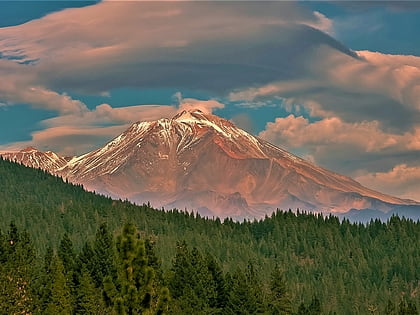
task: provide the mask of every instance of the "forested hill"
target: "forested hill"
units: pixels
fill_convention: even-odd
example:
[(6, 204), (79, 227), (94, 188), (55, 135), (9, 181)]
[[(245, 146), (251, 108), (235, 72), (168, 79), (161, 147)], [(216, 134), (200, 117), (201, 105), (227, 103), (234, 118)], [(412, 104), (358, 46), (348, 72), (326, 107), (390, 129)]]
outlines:
[[(0, 160), (0, 213), (1, 217), (0, 276), (18, 286), (7, 272), (25, 270), (29, 257), (33, 257), (29, 264), (34, 269), (25, 284), (33, 296), (22, 304), (44, 314), (55, 309), (51, 294), (39, 290), (44, 287), (55, 288), (60, 284), (69, 286), (67, 298), (69, 314), (80, 312), (80, 289), (104, 293), (91, 298), (100, 302), (103, 312), (122, 311), (125, 298), (119, 292), (130, 285), (121, 276), (122, 264), (133, 263), (124, 258), (123, 243), (140, 234), (140, 252), (148, 257), (137, 261), (140, 265), (146, 261), (153, 262), (157, 282), (143, 282), (148, 289), (140, 294), (143, 298), (153, 291), (154, 312), (208, 314), (279, 314), (284, 313), (315, 314), (335, 312), (339, 314), (418, 314), (420, 303), (420, 223), (394, 217), (386, 223), (374, 221), (367, 225), (351, 224), (347, 221), (340, 222), (337, 218), (278, 211), (262, 221), (237, 223), (230, 220), (212, 220), (177, 211), (161, 211), (85, 192), (82, 187), (69, 184), (40, 170), (31, 169), (11, 162)], [(107, 240), (114, 258), (108, 265), (115, 272), (111, 283), (105, 276), (98, 276), (99, 267), (89, 260), (89, 248), (101, 248), (98, 238), (105, 226), (111, 233)], [(209, 278), (224, 286), (215, 285), (213, 293), (198, 293)], [(11, 305), (6, 285), (1, 288), (0, 305)], [(46, 279), (45, 272), (54, 268), (55, 279)], [(137, 229), (128, 226), (121, 232), (126, 222), (132, 223)], [(138, 272), (148, 276), (147, 267)], [(19, 249), (16, 244), (30, 244)], [(70, 266), (67, 253), (72, 257)], [(13, 314), (9, 310), (0, 314)], [(282, 305), (274, 305), (277, 299)]]

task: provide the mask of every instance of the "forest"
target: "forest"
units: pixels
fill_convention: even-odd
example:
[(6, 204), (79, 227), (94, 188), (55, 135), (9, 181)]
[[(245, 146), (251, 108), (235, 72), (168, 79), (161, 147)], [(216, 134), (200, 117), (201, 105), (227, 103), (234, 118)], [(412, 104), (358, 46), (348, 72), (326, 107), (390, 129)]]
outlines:
[(81, 185), (74, 185), (40, 170), (28, 168), (12, 162), (0, 160), (0, 314), (420, 314), (420, 223), (394, 216), (386, 222), (376, 220), (366, 224), (356, 224), (330, 216), (326, 217), (297, 211), (278, 211), (260, 220), (237, 222), (230, 219), (204, 218), (197, 214), (177, 210), (153, 209), (148, 205), (135, 205), (127, 201), (115, 200), (84, 190)]

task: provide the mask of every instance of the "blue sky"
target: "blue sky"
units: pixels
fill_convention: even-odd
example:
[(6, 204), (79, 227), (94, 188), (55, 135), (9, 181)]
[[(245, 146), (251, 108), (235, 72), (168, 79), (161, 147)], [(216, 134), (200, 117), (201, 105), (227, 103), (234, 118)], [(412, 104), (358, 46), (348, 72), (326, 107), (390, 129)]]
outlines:
[(418, 29), (420, 29), (419, 9), (420, 5), (417, 1), (369, 1), (344, 1), (344, 5), (338, 2), (320, 2), (304, 1), (303, 5), (308, 6), (312, 9), (321, 12), (335, 21), (335, 37), (352, 49), (357, 50), (364, 50), (377, 51), (389, 54), (420, 55), (420, 39), (418, 35)]
[(420, 5), (416, 2), (313, 1), (251, 2), (198, 2), (74, 1), (0, 1), (0, 150), (15, 150), (30, 145), (67, 155), (80, 154), (100, 146), (116, 136), (133, 122), (172, 116), (181, 108), (197, 106), (233, 121), (239, 126), (319, 165), (353, 177), (368, 186), (398, 196), (420, 200), (420, 36)]

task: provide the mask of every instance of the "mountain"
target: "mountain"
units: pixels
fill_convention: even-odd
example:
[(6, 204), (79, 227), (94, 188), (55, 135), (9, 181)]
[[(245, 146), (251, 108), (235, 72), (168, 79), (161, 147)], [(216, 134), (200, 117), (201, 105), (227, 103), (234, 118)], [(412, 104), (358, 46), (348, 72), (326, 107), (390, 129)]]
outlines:
[(26, 166), (34, 168), (39, 168), (47, 171), (53, 174), (55, 174), (58, 170), (62, 168), (67, 164), (68, 160), (51, 151), (44, 152), (40, 151), (33, 147), (29, 147), (17, 152), (10, 152), (0, 153), (5, 159), (18, 162)]
[(199, 110), (181, 112), (171, 119), (135, 123), (123, 133), (101, 148), (63, 163), (63, 158), (58, 157), (60, 168), (50, 168), (52, 172), (67, 178), (72, 182), (82, 184), (87, 188), (116, 198), (127, 199), (139, 203), (149, 202), (155, 207), (190, 209), (198, 211), (203, 215), (211, 216), (241, 218), (259, 218), (271, 213), (277, 208), (339, 213), (345, 213), (352, 209), (372, 209), (387, 213), (399, 206), (420, 206), (418, 202), (396, 198), (368, 189), (350, 178), (319, 167), (238, 128), (231, 122), (214, 115), (204, 113)]
[(381, 211), (373, 209), (352, 209), (347, 212), (338, 214), (338, 217), (347, 219), (353, 223), (367, 223), (373, 220), (380, 219), (383, 223), (395, 216), (408, 218), (416, 221), (420, 220), (420, 207), (417, 205), (399, 205), (393, 207), (391, 211), (385, 213)]

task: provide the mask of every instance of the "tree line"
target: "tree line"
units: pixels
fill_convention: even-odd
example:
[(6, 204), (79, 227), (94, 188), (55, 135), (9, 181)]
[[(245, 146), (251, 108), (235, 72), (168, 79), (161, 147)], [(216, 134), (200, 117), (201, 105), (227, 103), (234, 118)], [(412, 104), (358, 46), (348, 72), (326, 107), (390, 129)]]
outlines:
[[(114, 309), (124, 301), (121, 289), (132, 293), (133, 286), (121, 284), (121, 260), (117, 244), (127, 244), (117, 238), (123, 234), (125, 222), (132, 222), (135, 227), (134, 238), (146, 252), (147, 260), (154, 263), (136, 274), (153, 274), (153, 281), (141, 287), (150, 287), (151, 305), (156, 312), (170, 301), (170, 312), (184, 311), (188, 301), (195, 301), (211, 313), (222, 299), (224, 311), (239, 305), (251, 305), (256, 312), (274, 312), (273, 274), (277, 272), (284, 286), (291, 312), (305, 314), (320, 307), (322, 314), (417, 314), (420, 304), (420, 223), (394, 216), (388, 222), (372, 221), (368, 224), (353, 224), (346, 220), (341, 221), (337, 218), (289, 211), (278, 211), (260, 220), (237, 222), (230, 219), (204, 218), (197, 214), (174, 210), (156, 210), (147, 205), (137, 205), (121, 200), (115, 200), (84, 191), (82, 186), (70, 184), (41, 170), (32, 169), (0, 159), (0, 231), (7, 231), (2, 234), (1, 265), (3, 279), (19, 279), (19, 274), (30, 270), (31, 277), (19, 280), (18, 291), (24, 299), (17, 303), (6, 303), (16, 306), (25, 301), (27, 289), (31, 287), (31, 301), (43, 301), (41, 311), (45, 313), (52, 296), (46, 288), (53, 288), (52, 279), (58, 279), (55, 286), (60, 287), (65, 283), (69, 287), (68, 300), (76, 313), (81, 280), (97, 294), (102, 306)], [(173, 283), (187, 283), (190, 278), (196, 284), (218, 283), (217, 289), (180, 289)], [(204, 274), (193, 276), (176, 268), (184, 265), (193, 270), (208, 270)], [(101, 259), (91, 257), (113, 257), (100, 272), (95, 269)], [(108, 240), (99, 242), (97, 235), (103, 225), (107, 227)], [(16, 289), (16, 282), (1, 281), (3, 292), (8, 292), (9, 284)], [(31, 244), (25, 247), (28, 255), (12, 254), (24, 244)], [(112, 248), (114, 257), (100, 252), (99, 248)], [(103, 282), (106, 274), (112, 281), (107, 280), (107, 291)], [(125, 257), (125, 267), (134, 262)], [(210, 280), (216, 273), (222, 281)], [(10, 295), (2, 293), (2, 304)], [(226, 314), (238, 314), (243, 310), (236, 310)], [(3, 272), (14, 270), (15, 276)], [(35, 287), (44, 288), (42, 295)], [(13, 237), (14, 233), (19, 235), (19, 242)], [(229, 293), (220, 294), (225, 287)], [(245, 291), (240, 294), (230, 294), (241, 290)], [(72, 270), (70, 283), (68, 270)], [(204, 295), (210, 299), (203, 302)], [(143, 276), (142, 282), (150, 278)], [(14, 222), (12, 229), (8, 222)], [(4, 314), (14, 314), (5, 310)]]
[[(234, 272), (224, 272), (217, 260), (209, 253), (202, 254), (196, 247), (191, 249), (185, 242), (177, 243), (175, 256), (172, 260), (170, 269), (164, 272), (161, 266), (161, 261), (156, 255), (153, 242), (149, 239), (143, 239), (133, 224), (125, 224), (115, 240), (104, 223), (100, 226), (92, 243), (87, 242), (77, 254), (69, 237), (65, 234), (56, 250), (49, 248), (42, 260), (36, 258), (34, 246), (27, 232), (21, 231), (12, 223), (8, 232), (0, 235), (0, 289), (0, 306), (1, 314), (125, 314), (129, 315), (140, 314), (280, 314), (313, 315), (324, 314), (322, 303), (315, 295), (308, 304), (295, 302), (291, 297), (284, 273), (284, 266), (276, 266), (272, 271), (268, 282), (263, 282), (257, 268), (249, 261), (245, 269), (236, 268)], [(389, 300), (383, 309), (371, 308), (367, 310), (373, 313), (390, 314), (418, 314), (416, 306), (411, 299), (403, 298), (396, 304)], [(331, 310), (328, 314), (337, 314)]]

